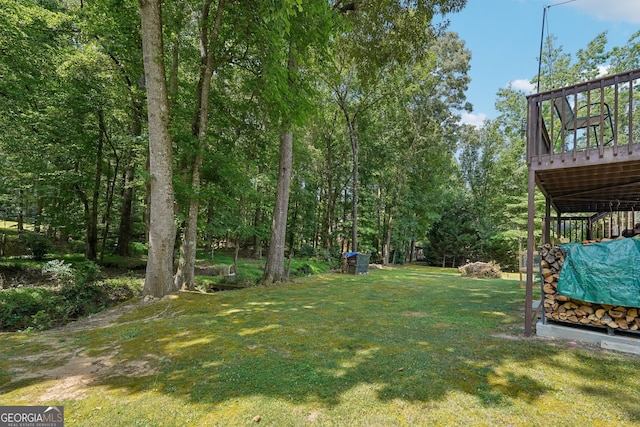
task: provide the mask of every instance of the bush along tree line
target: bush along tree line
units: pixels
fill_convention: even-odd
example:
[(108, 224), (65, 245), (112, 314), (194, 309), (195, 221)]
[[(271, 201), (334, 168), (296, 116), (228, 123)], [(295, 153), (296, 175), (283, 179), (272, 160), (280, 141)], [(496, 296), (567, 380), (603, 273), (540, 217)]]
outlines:
[[(266, 261), (261, 283), (267, 285), (287, 278), (287, 261), (298, 256), (338, 257), (345, 250), (371, 252), (373, 260), (384, 264), (416, 260), (420, 247), (428, 263), (450, 267), (474, 261), (494, 261), (507, 270), (517, 265), (518, 241), (526, 235), (526, 170), (524, 146), (525, 93), (509, 86), (497, 92), (497, 118), (478, 127), (460, 124), (461, 113), (473, 111), (466, 99), (470, 53), (456, 33), (447, 31), (447, 21), (465, 6), (466, 0), (407, 1), (279, 0), (252, 3), (233, 0), (99, 0), (88, 2), (53, 0), (0, 0), (0, 154), (0, 221), (15, 221), (20, 232), (28, 225), (66, 252), (81, 247), (85, 259), (101, 264), (107, 255), (131, 256), (142, 245), (147, 256), (144, 294), (159, 297), (182, 288), (194, 289), (196, 251), (225, 245)], [(575, 61), (548, 37), (540, 80), (549, 87), (585, 79), (607, 65), (610, 73), (637, 66), (637, 34), (624, 46), (605, 51), (606, 34), (601, 34), (576, 55)]]
[[(4, 283), (7, 279), (4, 274), (0, 278), (4, 289), (0, 294), (0, 331), (28, 330), (40, 330), (60, 325), (79, 318), (96, 313), (106, 308), (130, 299), (135, 295), (135, 289), (128, 283), (99, 281), (101, 269), (92, 261), (73, 262), (73, 265), (62, 260), (52, 260), (43, 264), (40, 275), (34, 275), (33, 282), (27, 286), (17, 282), (15, 287), (10, 283)], [(18, 263), (4, 265), (4, 270), (12, 270), (26, 273), (29, 269)]]

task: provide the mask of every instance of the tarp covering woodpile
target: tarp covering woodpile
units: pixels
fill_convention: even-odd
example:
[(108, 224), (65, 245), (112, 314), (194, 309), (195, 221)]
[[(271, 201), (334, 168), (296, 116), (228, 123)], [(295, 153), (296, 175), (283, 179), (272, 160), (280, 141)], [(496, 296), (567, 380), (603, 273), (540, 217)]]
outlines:
[(640, 239), (634, 238), (627, 238), (618, 240), (606, 241), (584, 245), (580, 243), (569, 243), (559, 245), (565, 255), (565, 261), (559, 276), (557, 288), (558, 293), (579, 300), (595, 303), (617, 305), (629, 307), (640, 307)]

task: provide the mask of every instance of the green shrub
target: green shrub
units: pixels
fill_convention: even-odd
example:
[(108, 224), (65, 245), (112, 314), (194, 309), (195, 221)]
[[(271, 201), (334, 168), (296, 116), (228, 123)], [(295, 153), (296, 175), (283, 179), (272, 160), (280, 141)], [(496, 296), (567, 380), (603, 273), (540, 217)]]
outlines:
[(118, 303), (128, 300), (134, 296), (133, 290), (127, 286), (122, 284), (113, 285), (102, 283), (77, 281), (63, 287), (60, 293), (60, 302), (64, 312), (64, 320), (70, 320), (96, 313)]
[(50, 245), (49, 241), (46, 236), (40, 233), (26, 233), (21, 237), (24, 241), (33, 259), (38, 260), (44, 260), (47, 253), (49, 251)]
[(317, 249), (312, 246), (307, 244), (303, 244), (300, 249), (298, 255), (302, 258), (311, 258), (316, 256), (317, 254)]
[(312, 266), (306, 263), (299, 266), (296, 268), (291, 273), (291, 277), (298, 277), (307, 276), (311, 274), (312, 274)]
[(100, 267), (95, 262), (87, 260), (73, 264), (75, 272), (76, 281), (85, 283), (94, 282), (100, 278), (101, 271)]
[(38, 326), (35, 322), (42, 322), (46, 316), (45, 313), (52, 313), (55, 309), (56, 305), (53, 292), (44, 288), (26, 288), (22, 287), (0, 291), (0, 330), (6, 330), (13, 331)]
[(99, 288), (95, 284), (87, 283), (75, 282), (64, 286), (60, 293), (61, 302), (64, 308), (64, 317), (70, 319), (77, 318), (95, 313), (100, 306), (103, 299), (103, 296)]
[(47, 329), (51, 327), (55, 319), (52, 317), (50, 312), (46, 310), (39, 310), (36, 314), (31, 316), (32, 322), (29, 328), (34, 328), (39, 330), (43, 330)]
[(336, 252), (326, 249), (320, 248), (316, 250), (315, 259), (320, 262), (328, 264), (331, 269), (338, 266), (340, 262), (341, 255), (340, 251)]
[(133, 289), (126, 280), (115, 283), (96, 282), (101, 270), (95, 263), (88, 261), (75, 263), (75, 267), (57, 260), (44, 264), (42, 273), (52, 275), (56, 280), (59, 287), (55, 290), (43, 287), (20, 287), (0, 291), (0, 330), (13, 331), (32, 328), (41, 330), (65, 323), (83, 316), (89, 315), (132, 298), (136, 295)]
[(75, 274), (74, 270), (70, 264), (65, 264), (63, 260), (57, 260), (52, 260), (44, 264), (41, 271), (43, 275), (49, 275), (60, 284), (70, 281), (74, 278)]

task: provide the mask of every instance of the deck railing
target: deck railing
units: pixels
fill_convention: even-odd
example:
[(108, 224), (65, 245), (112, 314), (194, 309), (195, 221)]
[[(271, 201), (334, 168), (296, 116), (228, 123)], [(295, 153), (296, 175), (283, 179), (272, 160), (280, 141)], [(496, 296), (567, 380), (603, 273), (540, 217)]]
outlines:
[(614, 239), (621, 237), (628, 237), (627, 233), (633, 230), (635, 226), (640, 220), (640, 214), (634, 211), (612, 211), (584, 216), (564, 216), (560, 218), (550, 218), (549, 220), (553, 238), (553, 242), (575, 242), (591, 240)]
[(613, 156), (626, 153), (631, 154), (640, 147), (636, 146), (640, 135), (640, 69), (607, 76), (593, 80), (528, 96), (527, 151), (527, 161), (530, 166), (543, 165), (549, 166), (556, 162), (597, 159), (605, 157), (605, 153), (609, 153)]

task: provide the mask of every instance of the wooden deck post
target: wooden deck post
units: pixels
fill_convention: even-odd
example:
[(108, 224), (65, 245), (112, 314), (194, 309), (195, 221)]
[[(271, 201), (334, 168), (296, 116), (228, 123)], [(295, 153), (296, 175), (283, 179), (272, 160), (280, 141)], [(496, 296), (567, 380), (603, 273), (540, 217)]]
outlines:
[(527, 271), (526, 278), (525, 327), (525, 336), (530, 337), (533, 332), (533, 272), (534, 250), (535, 238), (534, 231), (535, 225), (534, 221), (535, 209), (535, 190), (536, 186), (535, 179), (535, 173), (530, 167), (529, 171), (528, 192), (528, 224), (527, 247), (527, 254), (526, 267)]

